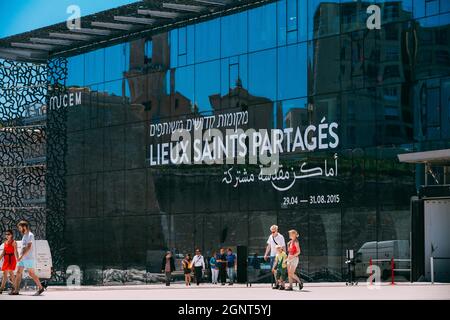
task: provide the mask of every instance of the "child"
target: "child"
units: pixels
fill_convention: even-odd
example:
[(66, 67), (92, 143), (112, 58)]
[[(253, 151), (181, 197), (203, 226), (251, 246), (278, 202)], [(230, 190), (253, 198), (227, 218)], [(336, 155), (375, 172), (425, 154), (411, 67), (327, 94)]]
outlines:
[(285, 290), (285, 281), (287, 277), (287, 256), (282, 246), (278, 245), (276, 247), (277, 252), (274, 263), (272, 271), (275, 275), (276, 279), (276, 286), (272, 288), (274, 289)]

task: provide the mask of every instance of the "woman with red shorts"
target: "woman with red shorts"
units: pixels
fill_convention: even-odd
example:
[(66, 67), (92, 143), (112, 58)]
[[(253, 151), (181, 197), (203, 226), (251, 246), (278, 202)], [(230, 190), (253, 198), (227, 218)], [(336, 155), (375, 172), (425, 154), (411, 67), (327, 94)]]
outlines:
[(0, 295), (5, 289), (6, 283), (9, 276), (11, 283), (14, 283), (14, 272), (16, 268), (16, 263), (18, 256), (17, 248), (17, 244), (14, 238), (12, 230), (6, 230), (6, 241), (4, 242), (4, 246), (2, 254), (0, 256), (0, 261), (3, 257), (3, 263), (2, 268), (3, 276), (1, 285), (0, 290)]

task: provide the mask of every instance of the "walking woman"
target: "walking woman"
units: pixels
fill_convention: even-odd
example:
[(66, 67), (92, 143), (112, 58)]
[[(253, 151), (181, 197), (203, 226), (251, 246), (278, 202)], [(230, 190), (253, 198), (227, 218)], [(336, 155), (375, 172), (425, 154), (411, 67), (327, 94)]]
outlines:
[[(14, 238), (12, 230), (6, 230), (6, 240), (4, 243), (4, 248), (2, 253), (0, 256), (0, 261), (3, 257), (4, 259), (2, 267), (3, 276), (1, 285), (0, 290), (0, 295), (5, 289), (7, 280), (9, 275), (9, 277), (11, 284), (15, 284), (15, 279), (14, 272), (16, 268), (16, 265), (18, 257), (17, 244)], [(13, 290), (14, 292), (14, 287)]]
[(209, 262), (211, 271), (212, 284), (217, 284), (218, 282), (219, 270), (217, 261), (216, 257), (216, 253), (214, 250), (212, 253), (212, 257), (211, 257)]
[(183, 260), (182, 262), (182, 266), (184, 273), (186, 286), (190, 286), (191, 284), (191, 278), (192, 266), (192, 262), (191, 255), (189, 254), (187, 254)]
[(301, 291), (303, 287), (303, 284), (300, 278), (296, 275), (296, 271), (299, 261), (299, 256), (301, 251), (298, 239), (299, 235), (296, 230), (289, 230), (289, 236), (290, 240), (288, 243), (288, 251), (287, 266), (289, 283), (290, 287), (285, 289), (288, 291), (293, 291), (293, 281), (296, 281), (299, 285)]

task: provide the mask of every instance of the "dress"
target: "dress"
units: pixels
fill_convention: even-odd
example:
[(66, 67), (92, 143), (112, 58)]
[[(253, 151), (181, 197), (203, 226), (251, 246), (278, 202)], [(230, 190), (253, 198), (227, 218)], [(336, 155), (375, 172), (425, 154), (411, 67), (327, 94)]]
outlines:
[(14, 252), (15, 251), (14, 247), (13, 242), (9, 243), (5, 241), (4, 248), (4, 259), (2, 267), (2, 271), (14, 271), (16, 268), (16, 262), (17, 264), (16, 258)]

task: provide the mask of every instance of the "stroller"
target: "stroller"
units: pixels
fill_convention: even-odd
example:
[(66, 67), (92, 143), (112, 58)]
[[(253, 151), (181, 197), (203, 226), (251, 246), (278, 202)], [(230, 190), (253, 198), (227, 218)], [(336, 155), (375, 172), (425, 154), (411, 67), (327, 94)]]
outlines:
[(348, 271), (346, 286), (351, 286), (358, 285), (358, 283), (355, 278), (355, 266), (354, 251), (352, 250), (346, 250), (346, 259), (345, 264), (347, 264), (347, 273)]

